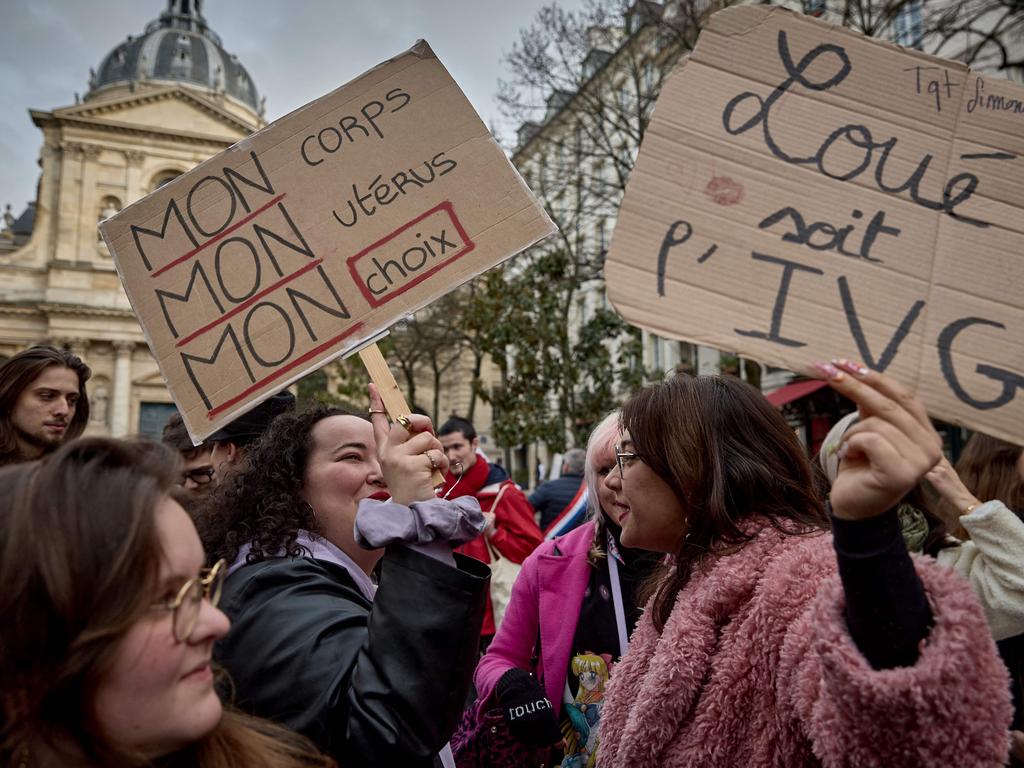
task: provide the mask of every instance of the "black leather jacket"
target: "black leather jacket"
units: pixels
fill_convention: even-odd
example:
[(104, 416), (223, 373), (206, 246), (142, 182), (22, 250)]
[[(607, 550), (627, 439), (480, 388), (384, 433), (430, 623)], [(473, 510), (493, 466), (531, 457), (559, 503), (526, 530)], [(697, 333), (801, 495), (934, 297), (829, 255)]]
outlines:
[(379, 587), (371, 604), (341, 566), (309, 558), (275, 558), (242, 567), (226, 580), (221, 606), (233, 622), (229, 635), (218, 644), (217, 656), (234, 682), (236, 704), (245, 710), (284, 724), (304, 734), (342, 766), (429, 766), (457, 727), (477, 660), (479, 638), (490, 575), (486, 564), (456, 554), (457, 569), (397, 544), (385, 552)]

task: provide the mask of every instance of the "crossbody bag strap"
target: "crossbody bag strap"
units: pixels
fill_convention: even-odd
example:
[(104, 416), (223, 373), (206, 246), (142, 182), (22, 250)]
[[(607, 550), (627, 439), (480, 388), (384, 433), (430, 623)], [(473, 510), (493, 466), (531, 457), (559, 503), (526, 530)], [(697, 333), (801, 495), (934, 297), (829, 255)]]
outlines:
[[(500, 559), (502, 556), (497, 550), (496, 546), (492, 545), (486, 533), (483, 536), (486, 546), (490, 554), (491, 560)], [(508, 483), (503, 483), (500, 488), (489, 510), (494, 511), (498, 505), (505, 491), (508, 487)]]

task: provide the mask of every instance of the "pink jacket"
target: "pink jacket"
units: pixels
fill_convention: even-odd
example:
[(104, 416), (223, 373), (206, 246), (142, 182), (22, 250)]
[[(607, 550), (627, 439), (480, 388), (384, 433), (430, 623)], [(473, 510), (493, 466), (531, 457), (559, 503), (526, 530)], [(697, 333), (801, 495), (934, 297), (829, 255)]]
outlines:
[[(516, 580), (504, 618), (487, 652), (478, 665), (474, 680), (479, 696), (479, 708), (484, 711), (489, 704), (488, 700), (499, 678), (510, 668), (516, 667), (536, 672), (559, 716), (572, 644), (590, 571), (587, 559), (594, 533), (594, 523), (587, 522), (561, 537), (543, 542), (526, 560)], [(540, 639), (540, 655), (536, 671), (531, 664), (538, 635)]]
[(935, 621), (915, 667), (873, 671), (850, 639), (843, 612), (844, 600), (830, 535), (788, 537), (765, 525), (739, 552), (721, 557), (684, 587), (660, 636), (646, 613), (642, 616), (631, 639), (630, 649), (612, 675), (601, 718), (598, 766), (684, 766), (688, 768), (806, 766), (878, 766), (886, 768), (937, 766), (1002, 766), (1007, 753), (1010, 706), (1006, 671), (1000, 662), (981, 610), (965, 581), (928, 558), (914, 558), (931, 604)]

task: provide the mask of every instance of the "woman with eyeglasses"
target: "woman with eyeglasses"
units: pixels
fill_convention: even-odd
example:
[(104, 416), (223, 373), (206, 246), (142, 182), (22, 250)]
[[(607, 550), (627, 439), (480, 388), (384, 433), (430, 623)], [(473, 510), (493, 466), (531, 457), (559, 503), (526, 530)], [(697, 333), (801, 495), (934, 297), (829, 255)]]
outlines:
[(619, 510), (603, 480), (615, 467), (615, 447), (620, 437), (620, 414), (618, 409), (603, 419), (592, 433), (587, 444), (584, 475), (587, 491), (588, 521), (567, 534), (544, 542), (527, 558), (516, 581), (503, 623), (477, 668), (474, 679), (479, 701), (467, 712), (453, 743), (460, 768), (493, 765), (503, 750), (516, 756), (515, 762), (525, 765), (587, 765), (595, 755), (605, 686), (612, 666), (627, 650), (628, 638), (640, 616), (635, 593), (661, 556), (624, 547), (620, 541)]
[(838, 447), (842, 461), (825, 510), (815, 493), (809, 461), (784, 418), (757, 390), (733, 377), (677, 377), (642, 390), (624, 405), (618, 469), (605, 479), (621, 511), (623, 544), (672, 554), (672, 564), (657, 576), (626, 656), (613, 672), (602, 715), (598, 765), (721, 766), (1000, 766), (1007, 756), (1010, 709), (1006, 675), (971, 588), (955, 574), (926, 558), (911, 558), (903, 543), (893, 507), (941, 458), (941, 442), (920, 403), (898, 384), (858, 364), (841, 361), (819, 367), (830, 386), (856, 403), (862, 416)]
[(222, 606), (233, 622), (234, 632), (218, 645), (218, 657), (231, 676), (240, 707), (296, 729), (341, 764), (395, 766), (453, 765), (448, 743), (462, 712), (475, 663), (490, 573), (485, 563), (453, 553), (454, 547), (479, 535), (485, 523), (476, 498), (440, 499), (435, 496), (431, 473), (447, 469), (447, 460), (427, 417), (412, 415), (408, 426), (389, 426), (379, 397), (371, 384), (371, 419), (324, 407), (278, 416), (251, 451), (245, 465), (218, 487), (203, 515), (204, 541), (212, 557), (229, 563)]
[(213, 644), (228, 632), (228, 619), (216, 607), (225, 572), (222, 562), (207, 571), (199, 538), (187, 513), (168, 495), (178, 475), (178, 459), (164, 446), (87, 437), (67, 444), (47, 460), (0, 470), (0, 658), (0, 764), (25, 768), (68, 766), (197, 766), (201, 768), (293, 768), (334, 765), (303, 738), (276, 725), (225, 709), (214, 687)]

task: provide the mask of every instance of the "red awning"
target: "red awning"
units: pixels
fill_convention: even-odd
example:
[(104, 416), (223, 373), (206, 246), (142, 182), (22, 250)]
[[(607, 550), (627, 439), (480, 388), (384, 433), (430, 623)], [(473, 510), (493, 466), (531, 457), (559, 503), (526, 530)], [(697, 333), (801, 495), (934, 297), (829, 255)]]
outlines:
[(767, 400), (777, 407), (781, 406), (799, 399), (808, 395), (826, 386), (826, 382), (822, 380), (800, 380), (785, 385), (765, 395)]

